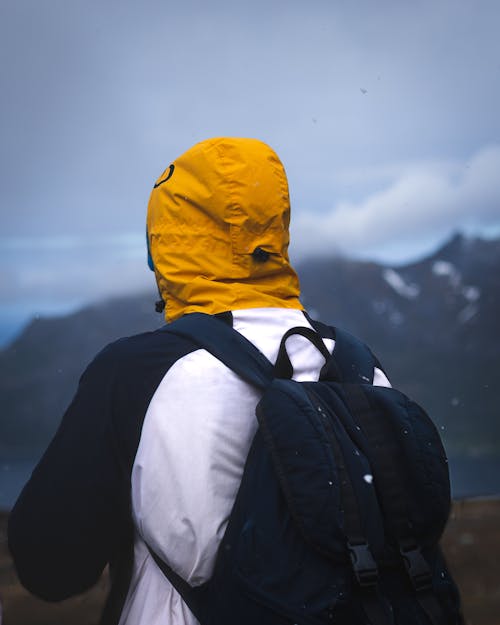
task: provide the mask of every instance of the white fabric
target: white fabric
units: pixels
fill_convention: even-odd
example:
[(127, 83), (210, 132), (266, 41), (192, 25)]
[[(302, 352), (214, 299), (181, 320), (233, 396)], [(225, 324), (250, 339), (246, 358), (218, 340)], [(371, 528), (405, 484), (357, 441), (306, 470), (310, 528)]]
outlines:
[[(249, 447), (257, 426), (254, 409), (260, 394), (205, 350), (198, 350), (177, 361), (164, 377), (153, 397), (145, 417), (141, 438), (132, 473), (132, 505), (136, 534), (133, 576), (119, 625), (197, 625), (195, 619), (149, 554), (144, 540), (180, 575), (193, 586), (201, 584), (211, 576), (219, 543), (222, 538), (240, 481)], [(233, 312), (233, 326), (259, 348), (273, 363), (276, 359), (281, 337), (291, 326), (310, 326), (301, 311), (280, 309), (253, 309)], [(317, 380), (324, 360), (318, 350), (305, 338), (293, 334), (286, 344), (297, 381)], [(375, 382), (381, 385), (391, 386), (381, 370), (375, 371)], [(330, 352), (334, 349), (334, 340), (324, 340)]]

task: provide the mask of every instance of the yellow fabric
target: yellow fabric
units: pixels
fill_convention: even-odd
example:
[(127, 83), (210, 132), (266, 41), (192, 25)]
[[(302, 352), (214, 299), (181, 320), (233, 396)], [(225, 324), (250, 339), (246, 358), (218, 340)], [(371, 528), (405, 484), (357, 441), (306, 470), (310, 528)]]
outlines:
[[(169, 322), (187, 313), (200, 312), (211, 314), (245, 308), (268, 307), (301, 308), (298, 279), (288, 259), (290, 207), (287, 178), (282, 164), (272, 149), (258, 140), (238, 138), (215, 138), (197, 144), (173, 162), (158, 179), (149, 200), (147, 222), (150, 251), (154, 263), (157, 282), (163, 299), (166, 303), (165, 316)], [(259, 262), (251, 255), (258, 246), (271, 254), (266, 262)]]

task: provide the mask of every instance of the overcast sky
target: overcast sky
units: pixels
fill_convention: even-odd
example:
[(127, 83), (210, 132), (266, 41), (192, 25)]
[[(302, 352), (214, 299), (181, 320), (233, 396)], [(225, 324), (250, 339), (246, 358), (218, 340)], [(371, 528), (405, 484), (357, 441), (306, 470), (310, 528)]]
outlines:
[(168, 164), (194, 143), (211, 136), (254, 136), (267, 142), (278, 152), (288, 172), (292, 201), (292, 257), (297, 260), (312, 253), (341, 252), (397, 264), (426, 253), (457, 229), (489, 236), (500, 235), (500, 3), (496, 0), (255, 0), (246, 3), (230, 0), (172, 2), (165, 0), (2, 0), (0, 7), (0, 105), (1, 109), (0, 196), (0, 340), (31, 315), (65, 311), (102, 296), (152, 287), (152, 276), (145, 267), (144, 238), (145, 209), (152, 183)]

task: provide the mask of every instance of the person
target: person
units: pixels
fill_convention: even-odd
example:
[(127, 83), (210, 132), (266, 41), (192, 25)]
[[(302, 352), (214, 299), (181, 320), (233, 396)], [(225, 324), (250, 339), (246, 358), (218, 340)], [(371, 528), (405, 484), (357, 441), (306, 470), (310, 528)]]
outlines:
[[(254, 413), (260, 394), (208, 352), (161, 329), (120, 340), (106, 347), (87, 368), (57, 433), (15, 505), (9, 522), (9, 544), (21, 582), (33, 593), (48, 600), (61, 600), (91, 588), (109, 563), (112, 586), (101, 622), (125, 625), (194, 625), (197, 621), (153, 559), (149, 547), (192, 587), (209, 579), (240, 482), (248, 450), (258, 425)], [(147, 231), (150, 267), (154, 270), (167, 324), (189, 313), (202, 312), (219, 317), (249, 339), (271, 362), (275, 361), (282, 336), (293, 326), (312, 327), (300, 299), (299, 282), (288, 256), (290, 204), (286, 172), (276, 153), (262, 141), (244, 138), (215, 138), (200, 142), (170, 164), (154, 185), (148, 206)], [(304, 336), (292, 335), (287, 345), (296, 380), (317, 380), (325, 358)], [(374, 369), (374, 385), (390, 386), (382, 370)], [(336, 347), (333, 338), (323, 340), (330, 353)]]

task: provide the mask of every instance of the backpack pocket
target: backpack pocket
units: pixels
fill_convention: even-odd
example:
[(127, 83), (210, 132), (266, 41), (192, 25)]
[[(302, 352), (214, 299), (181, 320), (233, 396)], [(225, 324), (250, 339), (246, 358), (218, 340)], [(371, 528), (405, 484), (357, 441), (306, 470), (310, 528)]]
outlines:
[(447, 522), (451, 503), (449, 471), (446, 455), (437, 428), (422, 408), (402, 393), (394, 389), (363, 385), (337, 385), (335, 396), (341, 397), (347, 409), (342, 415), (348, 414), (344, 424), (353, 438), (368, 458), (373, 470), (373, 480), (384, 516), (387, 535), (397, 535), (401, 530), (396, 526), (405, 522), (411, 529), (413, 536), (421, 548), (437, 544)]
[[(243, 593), (262, 607), (262, 613), (255, 621), (262, 625), (278, 625), (281, 617), (287, 625), (292, 622), (304, 625), (324, 625), (332, 620), (335, 614), (345, 606), (350, 606), (350, 625), (364, 625), (363, 614), (359, 612), (359, 622), (352, 608), (352, 587), (350, 566), (347, 560), (334, 562), (310, 549), (292, 523), (288, 528), (281, 528), (280, 540), (258, 525), (258, 518), (255, 524), (249, 523), (244, 527), (239, 539), (237, 548), (235, 573)], [(276, 616), (269, 617), (269, 610)]]
[[(244, 616), (238, 620), (242, 623), (258, 623), (262, 625), (277, 625), (295, 623), (303, 625), (318, 625), (330, 623), (334, 611), (351, 597), (352, 576), (349, 559), (341, 529), (337, 528), (339, 550), (328, 557), (312, 545), (300, 530), (290, 510), (289, 503), (276, 472), (273, 454), (263, 440), (264, 434), (259, 427), (250, 450), (244, 475), (225, 535), (219, 550), (214, 576), (216, 578), (225, 571), (232, 571), (231, 591), (227, 592), (224, 603), (237, 601), (241, 608), (236, 611)], [(307, 495), (315, 499), (314, 492), (310, 492), (311, 483), (303, 483)], [(332, 508), (340, 519), (340, 510), (335, 509), (335, 499)], [(290, 460), (298, 457), (290, 448)], [(287, 463), (286, 468), (294, 474), (294, 469)], [(318, 511), (322, 523), (328, 524)], [(308, 505), (304, 499), (299, 504), (304, 506)], [(331, 494), (330, 487), (325, 492), (327, 496)], [(227, 576), (223, 585), (227, 589)]]

